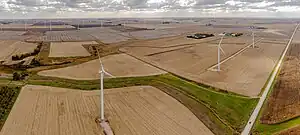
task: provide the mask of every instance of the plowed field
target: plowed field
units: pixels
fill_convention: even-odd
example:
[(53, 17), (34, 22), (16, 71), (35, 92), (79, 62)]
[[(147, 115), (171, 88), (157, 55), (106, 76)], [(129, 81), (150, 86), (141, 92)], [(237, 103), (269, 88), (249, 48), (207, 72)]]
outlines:
[(272, 124), (288, 120), (292, 118), (297, 117), (300, 115), (300, 95), (299, 91), (300, 85), (300, 50), (300, 44), (292, 44), (288, 53), (284, 61), (283, 66), (280, 73), (271, 96), (268, 101), (267, 103), (267, 107), (264, 111), (262, 119), (261, 117), (261, 122), (265, 124)]
[[(101, 127), (94, 121), (99, 115), (99, 91), (83, 91), (61, 88), (42, 86), (26, 85), (22, 90), (9, 116), (0, 133), (0, 135), (56, 135), (97, 135), (102, 134)], [(155, 88), (148, 86), (142, 86), (140, 87), (131, 87), (106, 90), (105, 93), (106, 112), (105, 114), (108, 119), (113, 130), (116, 135), (148, 135), (152, 134), (161, 135), (199, 135), (199, 133), (207, 135), (212, 135), (211, 131), (200, 121), (185, 107), (177, 101), (166, 94)]]
[(300, 126), (296, 126), (296, 127), (283, 131), (276, 135), (299, 135), (300, 131)]
[(4, 41), (0, 41), (0, 61), (4, 61), (4, 62), (8, 63), (12, 61), (12, 57), (13, 55), (29, 53), (34, 51), (34, 50), (37, 46), (37, 44), (23, 42), (19, 41), (7, 40), (2, 40)]
[[(152, 66), (142, 62), (132, 57), (125, 54), (118, 54), (114, 55), (110, 55), (102, 58), (102, 61), (106, 71), (110, 73), (116, 77), (124, 77), (141, 76), (145, 76), (156, 75), (166, 73), (166, 72), (160, 70)], [(81, 80), (90, 80), (99, 79), (99, 72), (100, 64), (98, 59), (91, 61), (82, 64), (64, 68), (45, 71), (40, 72), (37, 74), (44, 76), (48, 76), (64, 78), (70, 79)]]
[(227, 90), (244, 95), (251, 96), (257, 96), (260, 92), (268, 78), (279, 58), (281, 54), (284, 49), (286, 44), (276, 44), (264, 43), (260, 43), (256, 45), (260, 48), (249, 48), (234, 58), (222, 64), (221, 65), (221, 72), (207, 71), (199, 76), (200, 79), (204, 81), (204, 82), (213, 86)]
[(49, 57), (69, 57), (84, 56), (88, 56), (92, 55), (81, 45), (88, 44), (98, 44), (98, 43), (94, 41), (91, 41), (87, 42), (53, 42), (51, 43), (51, 47)]

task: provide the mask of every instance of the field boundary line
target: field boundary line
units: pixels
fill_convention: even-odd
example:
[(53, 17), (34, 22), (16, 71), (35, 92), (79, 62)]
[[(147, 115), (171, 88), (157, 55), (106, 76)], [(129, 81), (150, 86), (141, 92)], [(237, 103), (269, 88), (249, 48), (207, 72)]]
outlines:
[(180, 48), (177, 48), (165, 51), (159, 52), (154, 53), (145, 55), (146, 56), (152, 56), (161, 54), (171, 52), (180, 50), (190, 48), (194, 46), (192, 45), (190, 46), (184, 46)]
[[(196, 98), (194, 95), (187, 91), (180, 89), (177, 87), (173, 85), (169, 84), (166, 83), (162, 81), (159, 81), (157, 82), (161, 83), (166, 86), (176, 90), (178, 92), (184, 95), (188, 98), (190, 98), (195, 101), (201, 104), (207, 108), (207, 109), (211, 111), (214, 116), (222, 123), (232, 131), (235, 132), (235, 131), (231, 124), (228, 123), (217, 114), (215, 110), (210, 107), (209, 106), (208, 104)], [(163, 90), (162, 91), (159, 87), (155, 87), (167, 94), (172, 97), (183, 105), (185, 105), (180, 101), (175, 98), (175, 97), (168, 93)], [(207, 128), (209, 127), (207, 126), (203, 123)], [(192, 111), (191, 112), (195, 115)], [(201, 121), (199, 118), (198, 119)], [(152, 86), (154, 87), (156, 86)]]
[[(252, 45), (252, 43), (250, 44), (236, 52), (232, 55), (221, 61), (220, 64), (222, 64), (229, 60), (242, 53), (243, 52)], [(218, 64), (216, 64), (212, 66), (207, 69), (208, 70), (212, 71), (212, 70), (218, 66)], [(261, 42), (263, 38), (261, 38), (255, 42), (255, 44)]]
[(250, 132), (260, 112), (265, 100), (266, 99), (269, 92), (273, 83), (280, 68), (282, 64), (282, 62), (286, 54), (293, 39), (296, 32), (297, 32), (299, 25), (298, 23), (287, 45), (278, 62), (273, 73), (272, 73), (271, 77), (268, 81), (267, 86), (266, 86), (262, 95), (256, 107), (252, 113), (241, 135), (249, 135)]

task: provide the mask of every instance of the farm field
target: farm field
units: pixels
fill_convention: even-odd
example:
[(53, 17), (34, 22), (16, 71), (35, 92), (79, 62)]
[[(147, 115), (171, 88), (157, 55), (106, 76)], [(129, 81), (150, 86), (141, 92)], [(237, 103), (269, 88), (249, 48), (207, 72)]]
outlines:
[(28, 43), (20, 41), (10, 40), (3, 40), (1, 41), (0, 42), (0, 49), (1, 47), (0, 56), (0, 60), (4, 62), (5, 63), (10, 63), (12, 60), (12, 56), (15, 55), (27, 53), (33, 52), (34, 50), (37, 46), (37, 44), (32, 43)]
[(290, 48), (284, 61), (283, 66), (280, 73), (271, 95), (267, 103), (266, 109), (265, 109), (261, 118), (260, 121), (263, 124), (273, 124), (283, 122), (299, 116), (300, 114), (299, 106), (300, 100), (299, 88), (300, 86), (300, 80), (299, 76), (300, 72), (299, 67), (300, 57), (299, 53), (300, 47), (299, 43), (295, 43), (297, 44), (292, 44)]
[(277, 62), (280, 56), (286, 45), (287, 44), (279, 44), (261, 43), (256, 44), (260, 48), (248, 48), (243, 52), (232, 59), (221, 64), (221, 72), (207, 71), (199, 76), (199, 79), (203, 80), (204, 83), (215, 87), (230, 91), (244, 95), (251, 96), (258, 96), (260, 92)]
[[(11, 112), (0, 133), (0, 135), (13, 135), (20, 134), (24, 135), (39, 134), (47, 134), (52, 135), (56, 134), (65, 135), (95, 135), (102, 134), (101, 127), (94, 121), (99, 115), (99, 91), (84, 91), (62, 88), (58, 88), (43, 86), (26, 85), (23, 88)], [(190, 135), (194, 135), (199, 133), (203, 133), (209, 135), (213, 133), (185, 107), (177, 101), (166, 94), (155, 88), (148, 86), (141, 86), (139, 87), (131, 87), (105, 90), (106, 111), (106, 115), (115, 134), (128, 134), (132, 135), (143, 134), (154, 134), (163, 135), (167, 134)], [(23, 115), (19, 115), (21, 111)]]
[[(128, 55), (124, 54), (117, 54), (115, 55), (111, 55), (101, 58), (102, 61), (104, 66), (105, 70), (110, 73), (116, 77), (123, 77), (144, 76), (148, 76), (162, 74), (167, 73), (161, 70), (151, 66), (136, 59)], [(70, 79), (81, 80), (92, 80), (99, 79), (99, 74), (100, 64), (98, 59), (97, 59), (78, 65), (72, 66), (64, 68), (49, 70), (39, 72), (38, 74), (44, 76), (48, 76), (64, 78)]]
[(87, 34), (81, 33), (80, 32), (76, 30), (77, 31), (49, 31), (45, 33), (45, 35), (32, 38), (31, 38), (26, 41), (37, 42), (42, 41), (53, 42), (70, 41), (68, 42), (75, 41), (87, 41), (94, 40), (96, 39)]
[(300, 43), (300, 29), (298, 29), (298, 30), (294, 36), (295, 37), (293, 41), (295, 43)]
[(22, 35), (26, 32), (22, 31), (0, 31), (0, 40), (18, 40), (23, 41), (29, 38), (33, 37), (35, 36), (27, 35)]
[(49, 57), (69, 57), (86, 56), (90, 56), (91, 54), (81, 45), (98, 44), (98, 43), (94, 41), (90, 41), (88, 42), (51, 42), (50, 46), (50, 50)]
[(278, 135), (298, 135), (300, 131), (300, 126), (296, 126), (296, 127), (289, 129), (288, 129), (277, 134)]
[(53, 41), (51, 42), (58, 41), (82, 41), (99, 40), (105, 43), (112, 43), (124, 41), (125, 41), (131, 38), (127, 37), (129, 36), (123, 35), (122, 36), (122, 32), (120, 32), (113, 30), (110, 28), (81, 28), (80, 30), (66, 31), (48, 31), (44, 36), (40, 36), (35, 38), (28, 39), (28, 41), (36, 41), (34, 42), (41, 41)]
[[(217, 41), (216, 37), (212, 38), (208, 38), (203, 40), (191, 40), (176, 38), (170, 38), (167, 40), (159, 39), (160, 42), (156, 42), (156, 40), (149, 42), (145, 44), (137, 44), (141, 46), (137, 48), (131, 45), (131, 47), (127, 46), (121, 50), (132, 55), (166, 70), (175, 74), (186, 78), (194, 81), (202, 83), (204, 78), (199, 78), (200, 74), (204, 73), (211, 66), (217, 63), (217, 44), (209, 43), (214, 40)], [(226, 53), (220, 58), (224, 59), (230, 56), (239, 50), (245, 47), (251, 43), (251, 39), (247, 37), (240, 37), (236, 38), (225, 38), (223, 42), (233, 42), (233, 44), (223, 44), (222, 47)], [(164, 47), (164, 45), (168, 47), (177, 46), (187, 46), (184, 48), (179, 48), (172, 50), (168, 50), (157, 53), (159, 49)], [(234, 44), (235, 40), (242, 41), (243, 38), (244, 43), (238, 43)], [(174, 39), (177, 42), (173, 42)]]
[[(22, 27), (25, 31), (25, 24), (6, 24), (1, 26), (3, 29), (7, 28), (11, 28), (22, 29)], [(36, 26), (38, 25), (27, 24), (26, 27), (27, 29), (36, 28), (46, 28), (50, 29), (50, 27), (49, 23), (48, 25), (42, 25)], [(54, 28), (74, 28), (73, 26), (67, 25), (52, 25), (51, 27)]]

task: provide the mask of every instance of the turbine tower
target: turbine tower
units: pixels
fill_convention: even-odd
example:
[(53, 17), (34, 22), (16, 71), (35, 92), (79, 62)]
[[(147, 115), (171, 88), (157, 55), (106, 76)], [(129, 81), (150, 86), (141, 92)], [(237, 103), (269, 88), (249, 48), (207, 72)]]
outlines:
[(24, 29), (26, 32), (27, 28), (27, 23), (25, 19), (24, 21)]
[(252, 48), (256, 47), (255, 46), (255, 37), (253, 29), (252, 30), (252, 39), (253, 43), (252, 44)]
[(104, 87), (103, 83), (104, 75), (109, 75), (107, 76), (113, 77), (110, 73), (106, 72), (102, 63), (98, 49), (97, 48), (98, 58), (99, 56), (100, 68), (99, 72), (100, 76), (100, 89), (101, 87), (100, 94), (100, 118), (101, 122), (105, 121), (104, 112), (104, 94), (103, 85)]
[(218, 72), (222, 70), (220, 70), (220, 66), (221, 62), (220, 64), (221, 54), (220, 55), (221, 51), (225, 56), (225, 53), (221, 46), (221, 44), (225, 35), (226, 34), (222, 35), (221, 39), (218, 45), (218, 69), (217, 70)]
[(50, 29), (51, 32), (52, 30), (51, 20), (51, 18), (50, 21), (50, 25), (49, 23)]

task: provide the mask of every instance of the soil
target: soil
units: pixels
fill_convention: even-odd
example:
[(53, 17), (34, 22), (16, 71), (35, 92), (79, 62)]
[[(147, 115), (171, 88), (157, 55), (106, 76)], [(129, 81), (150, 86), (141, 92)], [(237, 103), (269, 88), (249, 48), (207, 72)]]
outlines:
[[(160, 70), (147, 64), (140, 61), (128, 55), (124, 54), (118, 54), (114, 55), (111, 55), (101, 58), (104, 66), (105, 70), (111, 74), (116, 77), (126, 77), (141, 76), (145, 76), (156, 75), (166, 73), (166, 72)], [(97, 59), (82, 64), (64, 68), (49, 70), (43, 71), (38, 73), (39, 75), (46, 76), (58, 77), (63, 78), (79, 80), (92, 80), (99, 79), (99, 73), (100, 63), (98, 59)]]
[[(18, 134), (27, 135), (35, 134), (62, 135), (94, 135), (103, 134), (101, 128), (95, 121), (99, 114), (99, 91), (83, 91), (70, 89), (42, 86), (26, 85), (22, 90), (11, 112), (0, 133), (0, 135), (14, 135)], [(197, 135), (200, 133), (207, 135), (213, 135), (213, 133), (192, 113), (184, 106), (174, 99), (166, 94), (155, 88), (150, 86), (140, 86), (138, 87), (130, 87), (105, 90), (105, 115), (109, 122), (115, 134), (125, 134), (136, 135), (140, 134), (175, 135)]]
[(92, 55), (83, 47), (83, 45), (88, 44), (98, 44), (98, 43), (94, 41), (89, 41), (91, 42), (52, 42), (50, 46), (50, 52), (49, 57), (78, 57), (88, 56)]
[(292, 44), (285, 58), (282, 69), (281, 70), (278, 78), (273, 90), (272, 94), (267, 103), (267, 106), (261, 118), (261, 123), (268, 124), (273, 124), (289, 120), (290, 119), (297, 117), (300, 115), (300, 95), (299, 91), (300, 85), (300, 77), (299, 79), (300, 73), (300, 44)]

